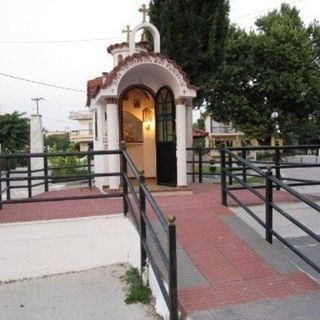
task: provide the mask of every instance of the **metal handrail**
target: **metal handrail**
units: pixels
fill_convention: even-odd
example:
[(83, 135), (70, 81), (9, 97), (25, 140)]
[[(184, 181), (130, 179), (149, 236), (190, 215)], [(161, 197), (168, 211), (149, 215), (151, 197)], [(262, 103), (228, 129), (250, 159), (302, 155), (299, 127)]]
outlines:
[[(122, 150), (122, 167), (124, 197), (124, 212), (130, 212), (133, 218), (140, 235), (141, 249), (141, 270), (145, 267), (147, 258), (149, 259), (161, 291), (170, 313), (170, 320), (178, 320), (177, 280), (176, 231), (174, 222), (176, 218), (171, 218), (168, 222), (146, 185), (143, 173), (139, 171), (126, 151), (124, 146)], [(168, 239), (168, 254), (167, 256), (157, 234), (148, 216), (146, 207), (147, 202), (155, 214), (160, 224)], [(151, 250), (150, 249), (146, 240), (147, 230), (148, 230), (157, 251), (163, 263), (168, 274), (168, 284), (165, 284), (163, 277)], [(137, 218), (132, 204), (128, 194), (128, 186), (131, 192), (139, 210), (140, 222)], [(129, 167), (138, 183), (139, 188), (139, 192), (136, 191), (127, 173), (127, 167)]]
[[(262, 226), (266, 229), (266, 240), (272, 244), (272, 236), (274, 236), (295, 253), (316, 271), (320, 273), (320, 266), (317, 265), (309, 258), (292, 245), (277, 232), (273, 229), (273, 209), (275, 210), (285, 218), (303, 231), (315, 240), (320, 243), (320, 236), (304, 225), (281, 208), (273, 201), (273, 188), (284, 190), (313, 209), (318, 213), (320, 213), (320, 206), (302, 194), (293, 189), (292, 187), (276, 177), (272, 175), (271, 167), (269, 167), (267, 173), (252, 164), (247, 160), (237, 155), (229, 148), (222, 146), (220, 151), (221, 153), (221, 166), (223, 175), (221, 187), (222, 193), (222, 203), (227, 206), (227, 195), (229, 196), (239, 205)], [(266, 196), (264, 196), (255, 190), (258, 188), (255, 186), (250, 186), (247, 182), (240, 179), (238, 175), (234, 174), (232, 168), (227, 168), (225, 159), (226, 155), (233, 158), (237, 159), (244, 167), (249, 168), (259, 174), (265, 181)], [(228, 187), (226, 177), (227, 175), (237, 181), (244, 189), (249, 191), (252, 193), (265, 203), (266, 207), (266, 216), (265, 221), (258, 217), (253, 210), (252, 210), (232, 192), (238, 188)]]

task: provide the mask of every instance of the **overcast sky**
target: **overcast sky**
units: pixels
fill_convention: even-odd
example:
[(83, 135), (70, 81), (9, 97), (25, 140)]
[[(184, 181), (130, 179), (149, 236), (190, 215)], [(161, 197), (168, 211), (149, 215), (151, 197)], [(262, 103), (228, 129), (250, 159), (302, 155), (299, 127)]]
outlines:
[[(119, 0), (115, 1), (101, 0), (30, 0), (26, 1), (16, 0), (1, 0), (0, 21), (0, 73), (85, 91), (87, 80), (100, 75), (102, 71), (110, 71), (112, 64), (111, 56), (107, 55), (106, 48), (111, 43), (125, 41), (125, 36), (120, 32), (128, 23), (132, 27), (141, 22), (141, 15), (137, 11), (144, 0)], [(31, 101), (31, 97), (42, 97), (46, 100), (41, 101), (40, 112), (43, 116), (44, 127), (51, 130), (62, 129), (67, 127), (76, 128), (76, 124), (68, 119), (69, 111), (85, 109), (86, 93), (61, 90), (50, 88), (13, 79), (0, 75), (0, 113), (11, 112), (15, 110), (30, 113), (35, 110), (35, 104)], [(265, 13), (280, 6), (283, 1), (277, 0), (231, 0), (231, 9), (230, 16), (231, 20), (248, 29), (252, 28), (255, 19)], [(310, 0), (290, 0), (286, 2), (296, 5), (300, 9), (302, 17), (307, 24), (315, 19), (320, 20), (320, 1)], [(75, 42), (34, 43), (46, 41), (81, 40), (102, 39), (93, 41)]]

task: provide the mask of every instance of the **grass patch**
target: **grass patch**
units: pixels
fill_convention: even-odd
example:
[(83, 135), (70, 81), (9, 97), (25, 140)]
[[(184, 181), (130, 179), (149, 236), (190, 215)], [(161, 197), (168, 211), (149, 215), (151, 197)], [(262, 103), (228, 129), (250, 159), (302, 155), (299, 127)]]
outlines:
[(126, 296), (125, 302), (128, 304), (138, 303), (139, 302), (145, 304), (146, 304), (150, 303), (152, 298), (151, 291), (149, 287), (144, 285), (143, 282), (142, 278), (137, 268), (130, 268), (126, 273), (124, 277), (124, 279), (129, 287), (128, 292)]

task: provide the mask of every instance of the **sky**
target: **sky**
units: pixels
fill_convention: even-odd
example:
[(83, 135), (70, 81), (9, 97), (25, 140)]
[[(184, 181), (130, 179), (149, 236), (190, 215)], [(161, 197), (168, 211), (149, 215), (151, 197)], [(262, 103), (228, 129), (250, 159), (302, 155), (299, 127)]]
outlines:
[[(125, 41), (125, 36), (121, 32), (128, 23), (132, 28), (142, 20), (141, 15), (138, 10), (144, 0), (119, 0), (115, 1), (105, 0), (1, 0), (0, 21), (0, 113), (12, 112), (16, 110), (30, 114), (35, 111), (35, 103), (30, 98), (41, 97), (45, 98), (40, 103), (40, 112), (43, 117), (43, 126), (49, 130), (63, 130), (67, 128), (77, 129), (77, 123), (68, 119), (69, 111), (85, 110), (87, 80), (94, 78), (103, 72), (112, 70), (112, 58), (106, 51), (107, 46), (113, 43)], [(230, 0), (231, 9), (230, 14), (231, 21), (249, 30), (253, 27), (255, 19), (271, 10), (278, 8), (283, 1), (279, 0)], [(293, 4), (298, 8), (305, 23), (309, 23), (315, 19), (320, 20), (320, 1), (310, 0), (288, 0), (287, 3)], [(10, 78), (3, 74), (74, 89), (78, 91), (64, 90), (47, 87)]]

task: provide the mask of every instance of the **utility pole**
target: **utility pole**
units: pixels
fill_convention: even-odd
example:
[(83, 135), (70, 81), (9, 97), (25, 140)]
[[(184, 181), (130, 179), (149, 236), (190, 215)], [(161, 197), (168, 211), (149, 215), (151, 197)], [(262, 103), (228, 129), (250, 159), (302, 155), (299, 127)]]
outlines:
[(39, 115), (39, 102), (40, 100), (44, 100), (45, 99), (41, 97), (39, 98), (31, 98), (31, 100), (36, 102), (37, 115), (38, 113)]

